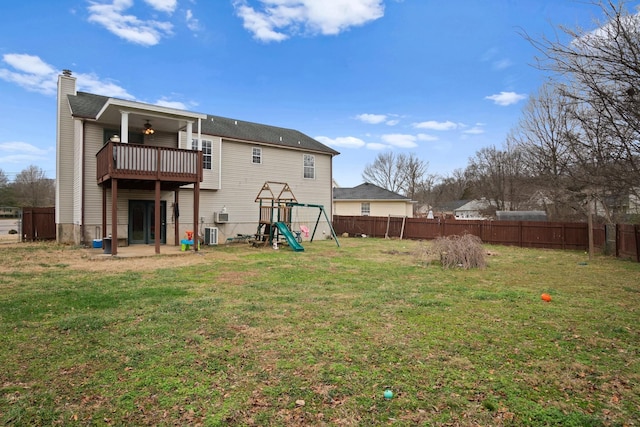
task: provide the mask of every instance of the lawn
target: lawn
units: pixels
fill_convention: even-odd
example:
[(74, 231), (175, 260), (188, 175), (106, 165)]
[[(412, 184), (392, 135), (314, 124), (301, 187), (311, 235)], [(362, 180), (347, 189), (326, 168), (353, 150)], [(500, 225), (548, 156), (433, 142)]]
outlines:
[[(0, 423), (7, 425), (242, 425), (415, 426), (640, 426), (640, 264), (603, 257), (591, 260), (582, 252), (490, 247), (486, 270), (446, 270), (436, 265), (425, 265), (416, 254), (423, 243), (380, 239), (341, 239), (339, 248), (332, 241), (306, 242), (304, 252), (236, 245), (208, 248), (200, 253), (180, 256), (161, 255), (146, 259), (90, 259), (84, 249), (46, 244), (0, 245)], [(552, 302), (541, 301), (542, 292), (552, 295)], [(389, 400), (383, 396), (387, 388), (395, 394)]]

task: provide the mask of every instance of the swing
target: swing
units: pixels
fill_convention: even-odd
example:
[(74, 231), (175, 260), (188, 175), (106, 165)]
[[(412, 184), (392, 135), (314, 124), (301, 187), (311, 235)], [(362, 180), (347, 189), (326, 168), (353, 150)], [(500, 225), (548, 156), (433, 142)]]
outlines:
[(309, 222), (307, 220), (305, 216), (305, 219), (304, 224), (300, 222), (299, 215), (300, 209), (304, 207), (301, 206), (296, 206), (296, 223), (299, 224), (299, 231), (300, 232), (296, 231), (297, 238), (298, 237), (303, 233), (304, 233), (304, 237), (309, 238), (309, 229), (307, 225), (304, 225)]

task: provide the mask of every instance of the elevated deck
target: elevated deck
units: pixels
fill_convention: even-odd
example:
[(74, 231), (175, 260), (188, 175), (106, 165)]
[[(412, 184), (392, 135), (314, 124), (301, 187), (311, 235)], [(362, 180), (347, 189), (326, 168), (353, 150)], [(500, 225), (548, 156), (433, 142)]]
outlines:
[(160, 181), (162, 190), (169, 190), (202, 181), (203, 173), (203, 164), (201, 151), (123, 143), (109, 142), (100, 149), (96, 156), (97, 183), (104, 187), (111, 187), (111, 179), (118, 179), (120, 188), (153, 189), (156, 181)]

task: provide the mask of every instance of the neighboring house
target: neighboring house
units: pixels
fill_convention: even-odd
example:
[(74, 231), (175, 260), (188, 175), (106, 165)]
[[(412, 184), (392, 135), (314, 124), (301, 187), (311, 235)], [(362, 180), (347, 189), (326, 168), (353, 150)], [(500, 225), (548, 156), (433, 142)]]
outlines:
[(487, 211), (493, 204), (488, 200), (483, 198), (481, 199), (472, 200), (454, 209), (454, 215), (456, 219), (471, 219), (475, 220), (480, 219), (484, 219), (487, 217), (482, 213)]
[(415, 202), (406, 197), (369, 183), (364, 183), (360, 185), (352, 188), (333, 188), (333, 210), (335, 215), (352, 216), (400, 216), (413, 217), (413, 209)]
[(297, 202), (324, 205), (330, 218), (332, 198), (332, 159), (339, 153), (298, 131), (76, 91), (76, 79), (66, 69), (58, 80), (58, 92), (56, 188), (56, 224), (58, 241), (80, 244), (111, 235), (114, 241), (112, 254), (117, 254), (117, 244), (155, 244), (157, 254), (161, 244), (178, 245), (188, 229), (198, 236), (205, 235), (208, 227), (218, 227), (209, 231), (221, 240), (241, 234), (255, 234), (260, 217), (260, 209), (255, 199), (266, 181), (286, 182), (297, 198)]
[(435, 218), (442, 219), (446, 219), (455, 218), (455, 210), (465, 205), (471, 201), (469, 200), (456, 200), (454, 201), (450, 201), (433, 206), (431, 210)]

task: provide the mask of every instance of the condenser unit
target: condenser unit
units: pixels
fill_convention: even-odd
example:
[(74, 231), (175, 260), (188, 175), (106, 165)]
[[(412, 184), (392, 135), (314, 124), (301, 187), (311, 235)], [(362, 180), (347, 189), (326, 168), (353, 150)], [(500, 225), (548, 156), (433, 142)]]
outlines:
[(229, 221), (229, 214), (225, 212), (215, 212), (214, 221), (214, 222), (219, 223), (225, 223)]
[(217, 245), (218, 243), (218, 228), (216, 227), (206, 227), (204, 231), (205, 231), (204, 235), (205, 245)]

